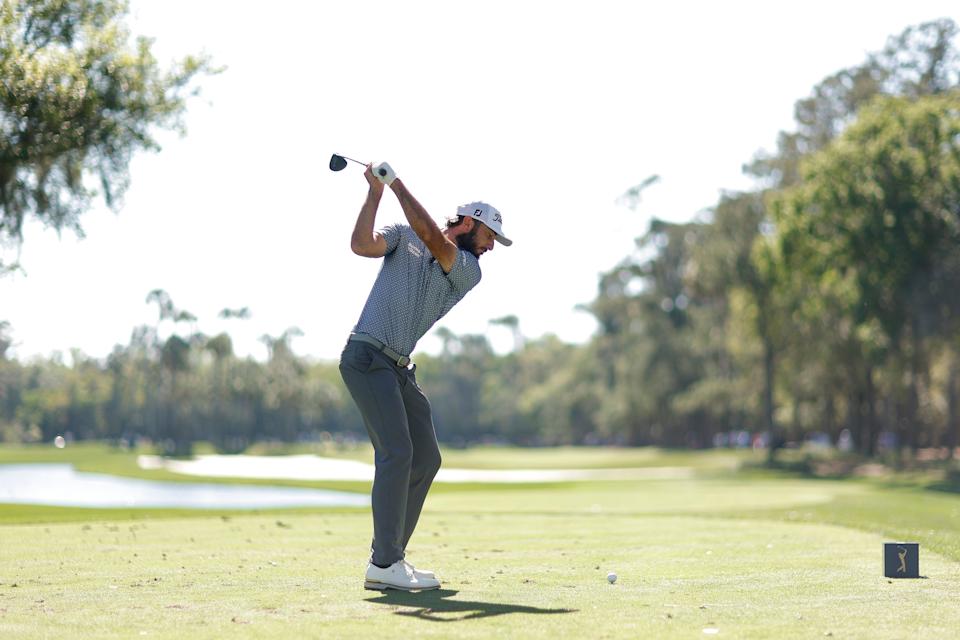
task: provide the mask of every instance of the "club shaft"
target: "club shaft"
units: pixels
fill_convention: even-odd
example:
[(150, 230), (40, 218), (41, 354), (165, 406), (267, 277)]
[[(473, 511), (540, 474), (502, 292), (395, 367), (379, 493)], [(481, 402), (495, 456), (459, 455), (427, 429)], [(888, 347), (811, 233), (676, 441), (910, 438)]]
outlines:
[(365, 166), (369, 163), (362, 162), (340, 154), (336, 154), (338, 155), (342, 158), (346, 160), (348, 160), (361, 165), (361, 166)]

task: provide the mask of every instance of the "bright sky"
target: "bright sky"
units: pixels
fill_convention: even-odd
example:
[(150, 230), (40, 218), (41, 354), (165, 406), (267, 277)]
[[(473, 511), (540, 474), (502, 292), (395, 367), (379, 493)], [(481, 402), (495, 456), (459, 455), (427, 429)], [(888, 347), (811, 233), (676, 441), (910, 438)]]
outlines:
[[(198, 316), (197, 329), (211, 334), (228, 329), (240, 355), (266, 356), (258, 337), (297, 326), (306, 334), (292, 342), (297, 354), (335, 360), (360, 311), (380, 264), (351, 254), (348, 240), (367, 188), (359, 166), (333, 174), (326, 166), (333, 151), (363, 160), (386, 160), (438, 222), (468, 201), (486, 200), (503, 212), (504, 232), (515, 241), (482, 257), (483, 281), (439, 324), (457, 333), (487, 333), (499, 350), (512, 344), (507, 329), (488, 326), (489, 320), (515, 313), (528, 338), (553, 333), (570, 342), (585, 341), (596, 328), (590, 316), (573, 308), (595, 298), (598, 275), (626, 257), (652, 216), (683, 222), (716, 203), (721, 192), (752, 187), (739, 169), (760, 149), (774, 149), (778, 130), (793, 130), (793, 104), (825, 76), (861, 61), (906, 27), (948, 15), (960, 21), (956, 0), (896, 2), (587, 2), (377, 2), (133, 0), (133, 32), (156, 38), (155, 51), (162, 62), (205, 50), (226, 71), (200, 81), (203, 93), (188, 105), (186, 138), (162, 134), (163, 152), (135, 157), (124, 207), (115, 215), (100, 204), (83, 218), (85, 240), (29, 225), (19, 259), (27, 274), (0, 277), (0, 319), (11, 322), (15, 356), (23, 359), (77, 347), (91, 356), (104, 357), (139, 325), (156, 323), (156, 308), (144, 302), (150, 289), (166, 289), (177, 306)], [(662, 176), (635, 213), (615, 204), (616, 197), (654, 172)], [(382, 200), (377, 226), (405, 220), (389, 190)], [(250, 307), (252, 319), (227, 323), (216, 318), (221, 308)], [(428, 333), (417, 350), (435, 353), (440, 342)]]

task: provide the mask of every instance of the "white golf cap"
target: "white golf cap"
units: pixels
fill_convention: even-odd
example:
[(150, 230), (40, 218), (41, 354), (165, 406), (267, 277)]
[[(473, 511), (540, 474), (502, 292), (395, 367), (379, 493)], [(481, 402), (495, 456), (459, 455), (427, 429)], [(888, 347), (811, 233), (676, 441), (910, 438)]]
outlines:
[(458, 215), (473, 218), (482, 222), (496, 234), (496, 240), (506, 246), (510, 246), (513, 242), (502, 234), (502, 217), (500, 213), (497, 209), (486, 203), (478, 201), (459, 206), (457, 211)]

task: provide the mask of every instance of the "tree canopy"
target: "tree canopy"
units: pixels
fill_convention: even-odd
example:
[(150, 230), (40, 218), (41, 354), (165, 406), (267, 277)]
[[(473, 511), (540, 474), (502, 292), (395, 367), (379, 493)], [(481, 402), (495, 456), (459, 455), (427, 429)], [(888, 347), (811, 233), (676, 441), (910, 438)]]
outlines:
[(0, 227), (0, 246), (17, 247), (22, 241), (23, 222), (29, 215), (57, 231), (69, 229), (82, 236), (81, 215), (90, 207), (94, 198), (100, 195), (108, 206), (117, 208), (129, 182), (128, 165), (135, 151), (160, 149), (153, 132), (158, 128), (182, 131), (182, 117), (188, 97), (196, 92), (190, 82), (200, 73), (216, 72), (205, 57), (187, 56), (164, 70), (151, 52), (152, 41), (141, 36), (133, 39), (124, 21), (129, 7), (124, 0), (4, 0), (0, 8)]
[[(797, 103), (797, 131), (783, 135), (777, 152), (757, 159), (750, 169), (763, 179), (753, 191), (725, 194), (708, 213), (681, 224), (654, 218), (629, 255), (617, 258), (599, 278), (595, 299), (581, 307), (597, 319), (597, 333), (584, 345), (568, 345), (552, 336), (525, 340), (516, 314), (490, 320), (492, 331), (512, 333), (514, 350), (499, 355), (485, 335), (459, 335), (448, 329), (436, 330), (444, 346), (437, 356), (417, 354), (418, 378), (431, 397), (439, 439), (447, 443), (612, 444), (703, 447), (727, 443), (768, 447), (772, 459), (783, 446), (827, 438), (866, 455), (899, 455), (922, 448), (953, 453), (960, 442), (960, 236), (960, 67), (954, 22), (944, 20), (907, 29), (861, 65), (833, 74)], [(333, 363), (316, 363), (295, 354), (296, 327), (262, 339), (268, 354), (265, 363), (237, 357), (228, 333), (208, 337), (198, 330), (199, 319), (174, 305), (170, 295), (158, 288), (146, 297), (158, 310), (157, 326), (136, 328), (128, 346), (118, 347), (105, 364), (74, 354), (72, 369), (55, 360), (24, 365), (6, 356), (13, 330), (0, 321), (0, 439), (50, 438), (68, 428), (77, 436), (128, 439), (143, 436), (183, 453), (195, 439), (206, 439), (225, 450), (238, 450), (257, 439), (313, 439), (326, 432), (364, 438), (362, 424)], [(654, 176), (625, 193), (620, 202), (635, 207)], [(242, 320), (250, 309), (223, 309), (220, 318)], [(174, 331), (161, 340), (160, 327)]]

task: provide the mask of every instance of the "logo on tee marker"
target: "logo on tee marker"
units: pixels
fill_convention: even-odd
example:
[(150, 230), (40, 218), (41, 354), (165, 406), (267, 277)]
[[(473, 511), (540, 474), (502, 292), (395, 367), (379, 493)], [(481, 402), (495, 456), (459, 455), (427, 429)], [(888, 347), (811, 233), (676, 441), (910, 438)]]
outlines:
[(407, 248), (408, 252), (417, 257), (422, 257), (422, 250), (418, 247), (412, 243), (408, 243)]

